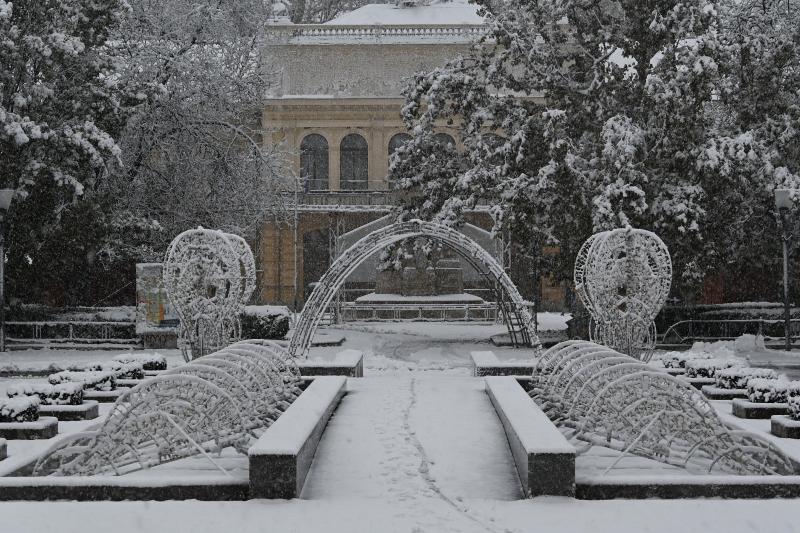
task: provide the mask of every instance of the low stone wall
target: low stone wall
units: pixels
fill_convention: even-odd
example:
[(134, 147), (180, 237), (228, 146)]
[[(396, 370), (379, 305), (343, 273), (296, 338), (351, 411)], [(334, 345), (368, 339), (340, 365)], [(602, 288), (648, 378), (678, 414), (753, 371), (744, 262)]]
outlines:
[(319, 443), (328, 421), (346, 392), (346, 377), (318, 377), (308, 387), (248, 451), (249, 458), (250, 498), (279, 498), (286, 499), (295, 498), (300, 495)]
[(356, 350), (344, 350), (336, 355), (334, 361), (319, 361), (307, 360), (299, 362), (298, 365), (301, 375), (306, 376), (334, 376), (363, 377), (363, 352)]
[(246, 500), (248, 496), (248, 480), (231, 481), (227, 479), (195, 477), (187, 478), (140, 478), (99, 476), (97, 477), (10, 477), (0, 478), (0, 501), (27, 500), (36, 501), (59, 500), (92, 501), (153, 500), (186, 500), (191, 499), (209, 501)]
[(513, 377), (485, 377), (486, 391), (504, 428), (524, 492), (529, 497), (544, 495), (575, 496), (575, 460), (576, 450), (565, 438), (556, 427), (526, 393)]
[(477, 377), (494, 376), (531, 376), (534, 370), (535, 365), (535, 361), (525, 362), (501, 362), (492, 351), (474, 351), (470, 353), (472, 362), (473, 372), (473, 376)]
[(579, 499), (594, 500), (617, 499), (648, 499), (652, 498), (665, 499), (700, 498), (756, 499), (775, 498), (800, 498), (800, 476), (669, 476), (655, 480), (651, 478), (623, 477), (592, 479), (577, 479), (575, 496)]

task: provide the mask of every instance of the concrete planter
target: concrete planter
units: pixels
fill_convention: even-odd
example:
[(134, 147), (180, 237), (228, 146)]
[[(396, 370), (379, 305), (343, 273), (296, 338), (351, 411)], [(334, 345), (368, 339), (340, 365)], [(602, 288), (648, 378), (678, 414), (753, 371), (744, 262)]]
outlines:
[(742, 399), (734, 399), (732, 403), (732, 414), (737, 417), (747, 419), (768, 419), (775, 415), (786, 415), (788, 412), (788, 403), (757, 403)]
[(786, 415), (776, 415), (771, 417), (771, 433), (776, 436), (783, 438), (800, 439), (800, 420), (796, 420)]
[(68, 421), (91, 420), (99, 417), (99, 402), (92, 400), (88, 400), (79, 405), (41, 405), (39, 409), (40, 415), (45, 416), (54, 417), (61, 421)]
[(8, 422), (0, 423), (0, 438), (11, 440), (28, 440), (49, 439), (57, 435), (58, 431), (58, 419), (53, 417), (40, 417), (39, 420), (31, 422)]

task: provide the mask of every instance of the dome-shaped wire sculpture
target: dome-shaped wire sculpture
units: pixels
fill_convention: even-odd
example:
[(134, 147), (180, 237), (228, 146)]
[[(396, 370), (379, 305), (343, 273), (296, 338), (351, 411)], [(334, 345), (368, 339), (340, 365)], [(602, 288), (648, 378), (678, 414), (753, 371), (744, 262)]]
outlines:
[(241, 327), (239, 317), (243, 306), (249, 299), (254, 291), (256, 282), (254, 257), (249, 246), (242, 237), (215, 230), (199, 228), (180, 233), (169, 245), (164, 261), (163, 278), (167, 295), (179, 318), (178, 344), (186, 361), (209, 353), (241, 338)]
[(670, 254), (662, 240), (652, 232), (628, 227), (594, 234), (582, 245), (576, 258), (574, 270), (574, 280), (575, 290), (591, 317), (590, 339), (644, 361), (650, 360), (656, 341), (656, 331), (654, 319), (666, 301), (671, 286), (672, 270)]
[(41, 457), (34, 468), (33, 475), (120, 475), (201, 453), (220, 468), (209, 453), (231, 447), (245, 454), (251, 443), (281, 415), (301, 392), (301, 377), (294, 360), (288, 356), (283, 348), (268, 341), (248, 339), (147, 380), (129, 390), (118, 399), (104, 422), (59, 441)]
[(746, 475), (795, 474), (797, 465), (772, 443), (758, 435), (741, 430), (724, 423), (703, 395), (686, 382), (609, 348), (589, 341), (566, 341), (547, 350), (538, 361), (534, 369), (531, 395), (547, 414), (577, 446), (580, 454), (596, 445), (618, 450), (621, 456), (631, 454), (682, 467), (693, 473), (717, 473)]

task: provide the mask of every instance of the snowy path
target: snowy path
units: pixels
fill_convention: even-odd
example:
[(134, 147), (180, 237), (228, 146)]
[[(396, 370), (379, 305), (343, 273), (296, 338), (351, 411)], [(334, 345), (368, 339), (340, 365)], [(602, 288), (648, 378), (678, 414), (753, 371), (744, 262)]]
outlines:
[(469, 500), (513, 500), (521, 497), (521, 489), (502, 428), (480, 380), (466, 377), (411, 374), (404, 376), (379, 376), (350, 381), (348, 393), (326, 429), (302, 495), (306, 499), (380, 499), (397, 502), (397, 516), (418, 516), (421, 528), (463, 528), (463, 521), (476, 523), (491, 531), (484, 518), (469, 511)]

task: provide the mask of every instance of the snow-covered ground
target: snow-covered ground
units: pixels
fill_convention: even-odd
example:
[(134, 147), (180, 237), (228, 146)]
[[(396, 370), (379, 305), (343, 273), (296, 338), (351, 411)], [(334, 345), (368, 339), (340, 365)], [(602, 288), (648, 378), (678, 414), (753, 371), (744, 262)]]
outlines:
[[(521, 491), (502, 430), (479, 380), (470, 379), (470, 350), (493, 350), (501, 360), (523, 360), (532, 356), (531, 351), (490, 345), (487, 337), (504, 329), (502, 325), (403, 323), (398, 324), (374, 323), (327, 329), (332, 333), (342, 333), (347, 339), (342, 347), (313, 348), (311, 358), (329, 359), (345, 348), (365, 351), (365, 379), (349, 381), (349, 391), (325, 433), (301, 499), (286, 501), (214, 502), (0, 502), (0, 533), (54, 532), (113, 533), (163, 531), (186, 532), (340, 532), (568, 532), (781, 532), (800, 531), (800, 514), (795, 500), (768, 500), (579, 501), (568, 498), (540, 498), (514, 501)], [(203, 458), (190, 458), (135, 475), (217, 475), (216, 468)], [(46, 365), (53, 358), (87, 361), (110, 358), (119, 353), (71, 352), (9, 353), (12, 362), (21, 358)], [(621, 475), (674, 475), (677, 469), (640, 458), (626, 457), (614, 469)], [(599, 475), (618, 455), (597, 448), (580, 459), (578, 467), (586, 473)], [(246, 460), (226, 451), (219, 462), (237, 478), (245, 477)], [(32, 451), (45, 442), (11, 442), (11, 455)], [(763, 431), (768, 421), (747, 421), (748, 428)], [(167, 351), (170, 364), (181, 364), (180, 354)], [(88, 423), (62, 423), (71, 432)], [(730, 402), (715, 402), (722, 411)]]

